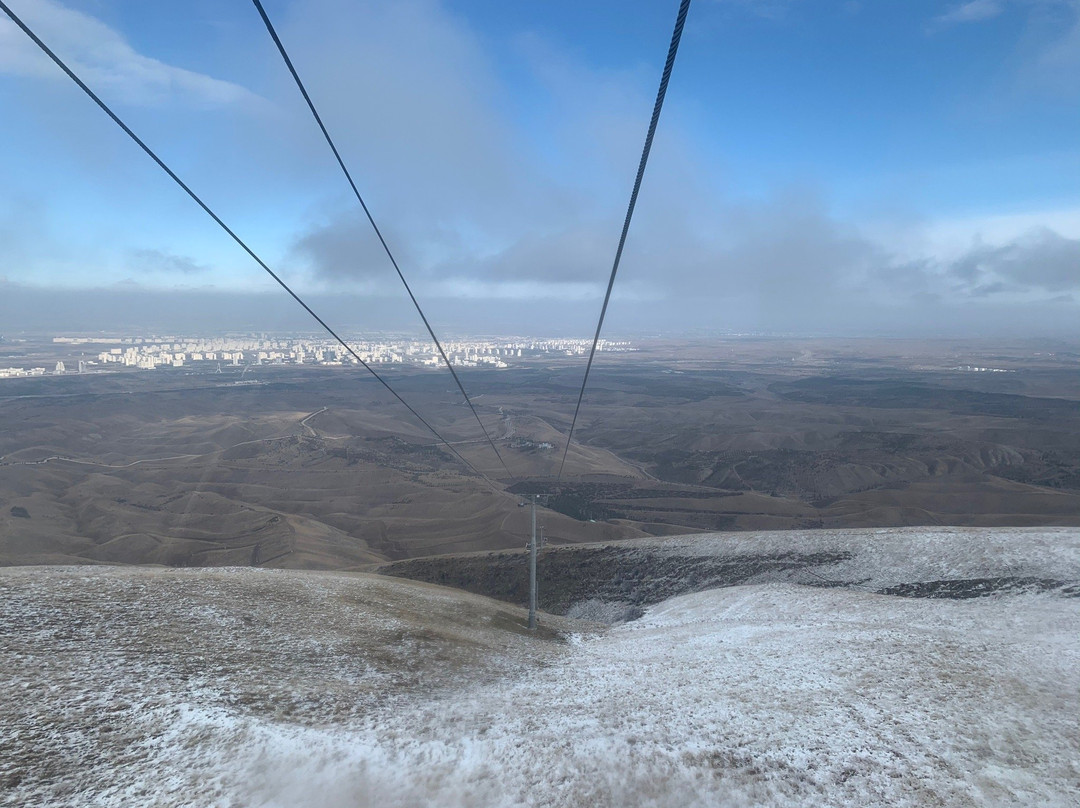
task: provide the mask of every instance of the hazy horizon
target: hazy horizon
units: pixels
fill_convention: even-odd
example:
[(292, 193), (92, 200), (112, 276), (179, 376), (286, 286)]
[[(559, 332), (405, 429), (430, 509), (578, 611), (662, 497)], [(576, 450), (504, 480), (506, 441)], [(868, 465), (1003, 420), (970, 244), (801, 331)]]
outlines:
[[(1079, 337), (1073, 306), (1049, 303), (1024, 307), (972, 308), (928, 303), (920, 320), (912, 320), (903, 309), (863, 307), (841, 319), (812, 307), (772, 313), (753, 306), (724, 305), (711, 300), (663, 301), (616, 300), (611, 307), (602, 336), (610, 338), (661, 334), (673, 337), (748, 333), (806, 337), (857, 337), (1010, 339), (1020, 337), (1067, 339)], [(0, 334), (132, 331), (148, 332), (243, 331), (303, 332), (320, 330), (318, 324), (284, 293), (273, 289), (250, 293), (202, 290), (161, 291), (127, 287), (78, 290), (41, 288), (0, 282)], [(523, 301), (467, 301), (432, 298), (424, 304), (437, 334), (500, 334), (592, 338), (600, 300), (573, 301), (543, 306)], [(407, 302), (397, 298), (320, 294), (305, 295), (305, 299), (334, 329), (424, 334), (422, 323)]]

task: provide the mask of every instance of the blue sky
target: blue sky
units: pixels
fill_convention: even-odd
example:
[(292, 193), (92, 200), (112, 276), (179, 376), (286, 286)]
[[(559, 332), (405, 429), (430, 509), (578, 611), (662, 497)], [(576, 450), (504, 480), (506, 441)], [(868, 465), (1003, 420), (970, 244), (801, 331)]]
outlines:
[[(945, 319), (962, 324), (1013, 322), (1067, 333), (1080, 312), (1080, 0), (974, 0), (970, 2), (874, 2), (787, 0), (694, 0), (626, 256), (613, 315), (625, 325), (647, 311), (656, 327), (859, 329), (880, 322), (911, 331)], [(678, 2), (431, 0), (267, 0), (265, 4), (417, 293), (450, 325), (458, 311), (521, 305), (543, 318), (593, 310), (606, 278)], [(202, 0), (173, 4), (120, 0), (6, 0), (273, 266), (310, 295), (349, 295), (407, 319), (400, 292), (250, 3)], [(10, 24), (0, 20), (0, 291), (12, 302), (29, 289), (273, 293), (261, 272)]]

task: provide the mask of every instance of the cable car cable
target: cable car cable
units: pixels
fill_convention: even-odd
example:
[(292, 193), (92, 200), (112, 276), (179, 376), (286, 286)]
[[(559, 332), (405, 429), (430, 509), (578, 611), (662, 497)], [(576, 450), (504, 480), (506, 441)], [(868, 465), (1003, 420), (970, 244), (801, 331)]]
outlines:
[(448, 358), (430, 323), (412, 290), (382, 233), (360, 193), (354, 181), (296, 69), (266, 12), (260, 0), (252, 0), (296, 84), (370, 224), (424, 324), (442, 359), (453, 378), (488, 442), (505, 470), (513, 480), (517, 478), (510, 470), (479, 416), (457, 373)]
[(690, 3), (690, 0), (681, 0), (671, 41), (638, 169), (602, 306), (573, 417), (556, 480), (561, 478), (581, 406), (613, 288), (652, 144)]
[(194, 201), (268, 274), (314, 319), (370, 373), (422, 424), (468, 468), (491, 484), (491, 480), (468, 461), (378, 373), (367, 363), (295, 292), (231, 229), (223, 221), (179, 176), (104, 103), (4, 2), (0, 0), (0, 7), (27, 36), (82, 89), (85, 94), (93, 101)]

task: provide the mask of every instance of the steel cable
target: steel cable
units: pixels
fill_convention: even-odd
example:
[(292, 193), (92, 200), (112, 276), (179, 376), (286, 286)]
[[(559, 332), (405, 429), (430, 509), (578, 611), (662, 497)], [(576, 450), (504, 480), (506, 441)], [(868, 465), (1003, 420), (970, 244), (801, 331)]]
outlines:
[(561, 479), (571, 441), (573, 436), (585, 391), (613, 288), (652, 144), (689, 7), (691, 0), (681, 0), (672, 37), (670, 44), (645, 142), (607, 287), (574, 413), (571, 426), (557, 476), (557, 481)]
[(0, 0), (0, 7), (25, 34), (93, 101), (197, 204), (275, 281), (358, 362), (388, 390), (401, 404), (469, 469), (490, 483), (490, 479), (471, 464), (377, 372), (357, 354), (355, 350), (346, 342), (243, 241), (179, 176), (100, 99), (4, 2)]
[(479, 416), (459, 377), (447, 356), (429, 321), (412, 290), (382, 233), (369, 210), (310, 96), (260, 0), (252, 0), (255, 6), (316, 122), (387, 256), (424, 324), (442, 359), (452, 376), (488, 442), (505, 470), (513, 480), (517, 478), (510, 470)]

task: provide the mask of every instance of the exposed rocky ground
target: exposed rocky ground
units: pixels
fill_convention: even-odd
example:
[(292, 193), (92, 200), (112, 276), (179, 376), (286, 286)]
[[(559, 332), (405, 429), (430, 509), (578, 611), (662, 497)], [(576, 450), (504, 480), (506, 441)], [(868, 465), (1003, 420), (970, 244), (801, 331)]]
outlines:
[[(960, 528), (893, 528), (863, 531), (785, 531), (730, 534), (705, 534), (540, 549), (538, 564), (538, 600), (541, 609), (557, 614), (605, 616), (621, 619), (641, 614), (641, 608), (672, 597), (714, 588), (765, 582), (791, 582), (813, 586), (843, 587), (900, 596), (960, 598), (985, 596), (1004, 591), (1056, 591), (1066, 596), (1080, 597), (1080, 568), (1069, 559), (1080, 532), (1073, 528), (1026, 528), (1004, 529)], [(399, 561), (378, 568), (384, 574), (447, 585), (517, 604), (528, 602), (528, 553), (516, 551), (440, 556)], [(1051, 547), (1062, 545), (1053, 563), (1025, 557), (1016, 550), (1033, 542)]]

